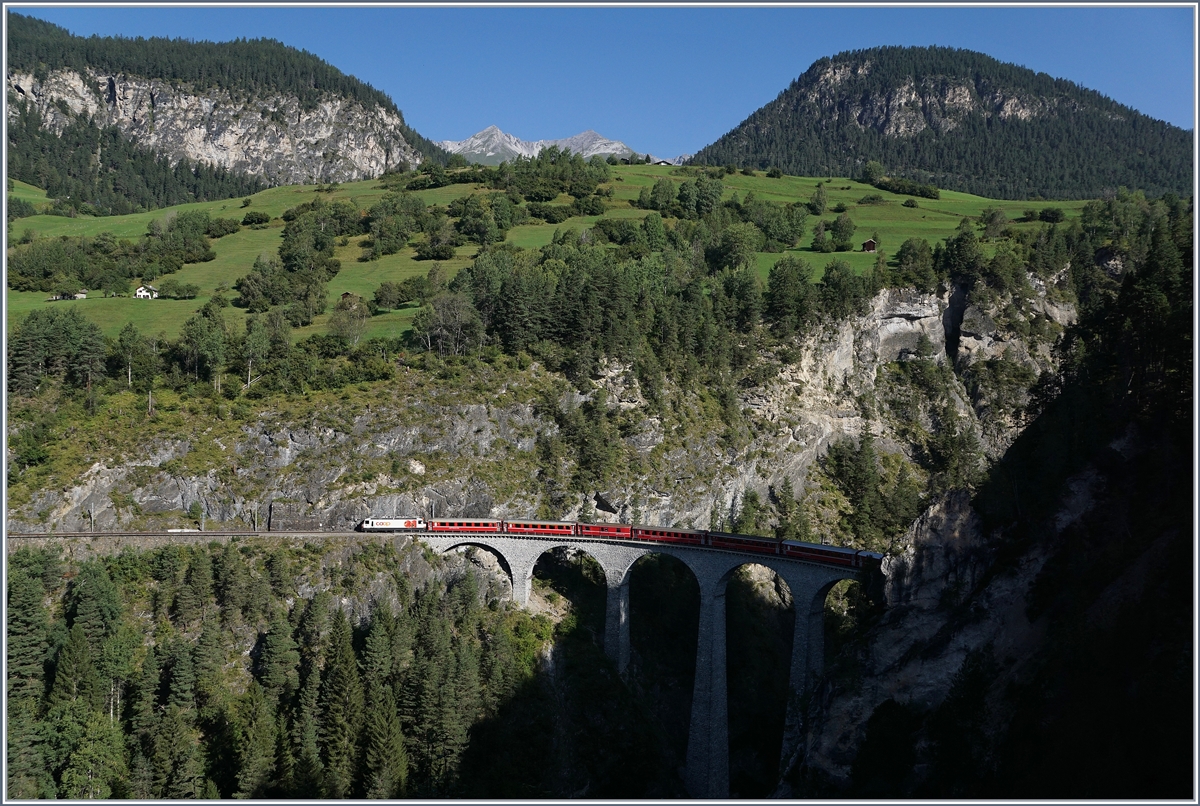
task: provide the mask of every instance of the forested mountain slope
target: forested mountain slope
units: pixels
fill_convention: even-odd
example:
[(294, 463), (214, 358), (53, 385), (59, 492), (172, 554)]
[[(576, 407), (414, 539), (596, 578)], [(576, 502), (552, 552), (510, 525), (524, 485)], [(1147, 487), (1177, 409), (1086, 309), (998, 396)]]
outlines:
[(796, 175), (855, 175), (870, 160), (880, 161), (891, 174), (977, 194), (1010, 199), (1041, 197), (1058, 199), (1098, 197), (1123, 185), (1157, 195), (1167, 191), (1187, 195), (1192, 184), (1192, 133), (1151, 118), (1079, 85), (966, 50), (938, 47), (881, 47), (847, 52), (818, 60), (774, 100), (693, 157), (694, 164), (776, 167)]
[[(446, 152), (408, 127), (395, 103), (384, 94), (314, 56), (269, 39), (220, 43), (116, 37), (78, 37), (53, 24), (10, 12), (8, 29), (9, 175), (44, 187), (58, 197), (83, 190), (104, 209), (121, 207), (104, 202), (106, 184), (96, 176), (98, 167), (119, 173), (128, 167), (129, 148), (106, 151), (101, 144), (118, 136), (176, 166), (185, 160), (276, 184), (341, 181), (375, 177), (391, 169), (447, 159)], [(55, 137), (65, 135), (89, 161), (84, 165), (55, 149)], [(156, 207), (180, 202), (169, 190), (152, 198)], [(192, 199), (221, 198), (192, 187)], [(134, 183), (132, 206), (146, 206)], [(223, 185), (219, 191), (231, 197), (245, 191)], [(81, 130), (99, 127), (100, 139)]]

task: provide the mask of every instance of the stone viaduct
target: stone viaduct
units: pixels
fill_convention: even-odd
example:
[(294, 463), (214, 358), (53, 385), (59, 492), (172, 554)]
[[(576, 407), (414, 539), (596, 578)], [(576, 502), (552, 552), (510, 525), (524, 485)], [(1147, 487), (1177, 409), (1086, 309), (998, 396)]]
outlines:
[(740, 566), (752, 563), (770, 568), (785, 581), (791, 592), (795, 614), (789, 700), (784, 731), (783, 754), (785, 761), (799, 739), (801, 694), (823, 667), (823, 617), (825, 596), (837, 581), (857, 578), (857, 570), (781, 557), (702, 548), (571, 537), (567, 538), (476, 534), (422, 535), (419, 539), (442, 552), (470, 546), (481, 547), (497, 555), (512, 581), (514, 602), (523, 606), (528, 602), (535, 564), (544, 553), (562, 547), (584, 552), (596, 560), (604, 571), (607, 587), (607, 601), (604, 650), (624, 676), (630, 657), (629, 606), (629, 571), (641, 556), (653, 553), (671, 555), (689, 566), (699, 584), (701, 599), (695, 679), (687, 751), (685, 783), (693, 798), (727, 798), (729, 794), (729, 760), (726, 670), (725, 599), (727, 581)]

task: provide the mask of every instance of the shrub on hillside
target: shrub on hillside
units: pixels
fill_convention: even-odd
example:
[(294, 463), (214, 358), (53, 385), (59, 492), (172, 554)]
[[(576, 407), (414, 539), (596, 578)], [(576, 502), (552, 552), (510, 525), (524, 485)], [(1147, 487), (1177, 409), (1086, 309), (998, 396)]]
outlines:
[(940, 199), (940, 191), (932, 184), (923, 184), (910, 180), (898, 178), (883, 177), (874, 183), (874, 187), (898, 194), (915, 196), (934, 199)]
[(226, 218), (216, 218), (210, 220), (205, 232), (208, 237), (214, 238), (218, 238), (238, 232), (242, 226), (236, 219)]
[(529, 215), (544, 220), (546, 223), (555, 224), (561, 223), (571, 217), (573, 213), (570, 207), (563, 205), (554, 205), (541, 202), (531, 202), (527, 204)]

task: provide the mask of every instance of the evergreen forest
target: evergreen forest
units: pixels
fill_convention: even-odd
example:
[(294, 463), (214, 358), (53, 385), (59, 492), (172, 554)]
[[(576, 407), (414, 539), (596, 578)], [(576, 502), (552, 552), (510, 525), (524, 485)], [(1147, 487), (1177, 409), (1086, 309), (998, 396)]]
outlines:
[(8, 126), (8, 176), (41, 187), (55, 202), (47, 212), (60, 215), (122, 215), (192, 202), (234, 198), (255, 193), (267, 186), (261, 179), (182, 158), (172, 166), (169, 160), (128, 141), (115, 126), (100, 128), (85, 120), (75, 120), (57, 134), (42, 125), (41, 115), (30, 104), (21, 104)]
[[(169, 546), (63, 565), (51, 550), (22, 550), (11, 556), (9, 575), (9, 797), (108, 798), (444, 796), (460, 790), (459, 766), (471, 726), (490, 715), (533, 675), (536, 654), (549, 635), (549, 623), (518, 610), (498, 609), (470, 565), (456, 569), (423, 561), (419, 547), (369, 543), (346, 552), (339, 548), (234, 542)], [(322, 588), (300, 599), (297, 584)], [(412, 575), (424, 577), (424, 587), (412, 590)], [(343, 597), (354, 597), (354, 611), (347, 613)]]
[[(555, 618), (511, 607), (499, 579), (468, 556), (438, 557), (403, 537), (308, 545), (261, 536), (210, 542), (188, 539), (80, 559), (62, 559), (54, 549), (22, 547), (10, 556), (8, 614), (8, 798), (539, 798), (586, 794), (597, 797), (675, 797), (684, 794), (675, 770), (685, 753), (699, 591), (686, 569), (648, 559), (634, 573), (631, 594), (638, 616), (632, 675), (623, 683), (597, 641), (603, 631), (605, 588), (599, 567), (584, 558), (548, 553), (538, 565), (537, 596), (552, 606)], [(773, 784), (786, 691), (779, 684), (790, 632), (774, 627), (777, 606), (759, 599), (749, 578), (738, 576), (731, 585), (734, 617), (756, 627), (742, 644), (759, 665), (741, 674), (731, 702), (776, 723), (765, 737), (746, 723), (732, 745), (742, 791), (765, 793)], [(651, 692), (665, 688), (686, 694), (658, 702)], [(766, 695), (753, 687), (772, 679)]]

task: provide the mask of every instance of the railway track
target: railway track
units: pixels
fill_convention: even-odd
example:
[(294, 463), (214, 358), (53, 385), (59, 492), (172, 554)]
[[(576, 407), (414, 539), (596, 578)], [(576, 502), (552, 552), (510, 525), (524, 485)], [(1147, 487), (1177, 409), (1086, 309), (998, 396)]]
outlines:
[[(683, 545), (631, 536), (567, 535), (532, 534), (482, 534), (474, 532), (398, 530), (394, 531), (256, 531), (249, 529), (212, 531), (186, 530), (107, 532), (69, 532), (5, 533), (6, 540), (45, 539), (75, 539), (118, 538), (141, 539), (167, 538), (200, 540), (242, 537), (275, 537), (305, 539), (355, 538), (368, 534), (408, 535), (418, 539), (424, 536), (460, 538), (464, 540), (485, 542), (489, 538), (499, 537), (549, 543), (577, 543), (634, 544), (653, 546), (665, 545), (705, 552), (735, 553), (750, 558), (766, 555), (775, 559), (803, 562), (830, 562), (830, 558), (811, 556), (790, 556), (786, 554), (767, 553), (762, 548), (748, 549), (733, 545)], [(859, 556), (853, 562), (854, 567), (878, 563), (883, 556), (867, 552), (855, 552)], [(848, 561), (839, 558), (831, 562), (837, 565), (851, 565)]]
[(179, 530), (124, 532), (104, 531), (21, 533), (5, 533), (5, 539), (44, 538), (133, 537), (198, 537), (265, 536), (311, 536), (315, 537), (350, 536), (361, 534), (353, 530), (341, 532), (285, 531), (248, 530), (223, 530), (219, 531), (207, 530)]

